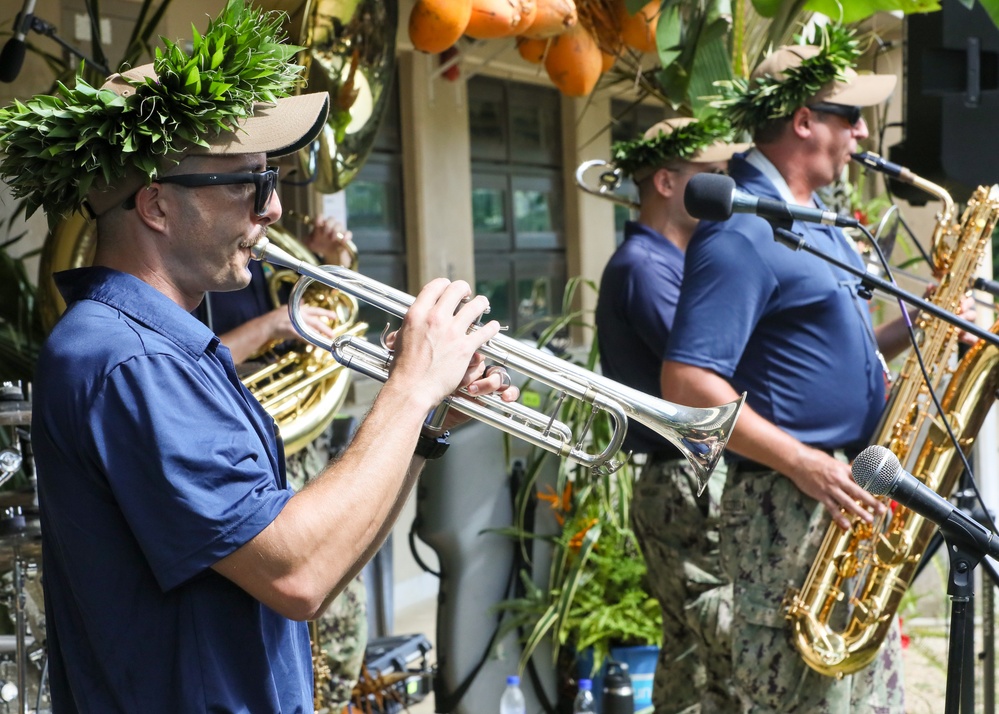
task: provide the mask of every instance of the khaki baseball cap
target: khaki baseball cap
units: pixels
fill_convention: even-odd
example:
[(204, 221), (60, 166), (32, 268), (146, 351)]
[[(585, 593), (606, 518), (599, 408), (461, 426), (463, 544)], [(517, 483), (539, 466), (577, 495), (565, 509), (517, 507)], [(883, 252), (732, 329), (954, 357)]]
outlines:
[[(273, 103), (258, 103), (253, 106), (251, 116), (241, 121), (235, 131), (225, 131), (208, 140), (208, 147), (192, 145), (183, 152), (163, 158), (163, 166), (173, 164), (188, 156), (198, 155), (223, 156), (263, 153), (269, 157), (279, 157), (294, 153), (310, 145), (322, 130), (329, 111), (329, 94), (324, 92), (297, 95), (278, 99)], [(149, 176), (134, 167), (111, 186), (95, 184), (86, 197), (95, 216), (99, 216), (124, 201), (149, 182)], [(141, 80), (156, 76), (152, 63), (110, 76), (101, 87), (128, 97), (136, 88), (127, 80)]]
[[(897, 83), (897, 77), (893, 75), (869, 74), (860, 74), (852, 69), (846, 69), (843, 80), (834, 80), (819, 90), (810, 101), (862, 107), (877, 105), (885, 101), (892, 93)], [(803, 60), (813, 57), (820, 52), (820, 47), (811, 45), (799, 45), (797, 46), (782, 46), (761, 61), (751, 75), (753, 80), (769, 76), (779, 81), (783, 79), (787, 70), (800, 66)]]

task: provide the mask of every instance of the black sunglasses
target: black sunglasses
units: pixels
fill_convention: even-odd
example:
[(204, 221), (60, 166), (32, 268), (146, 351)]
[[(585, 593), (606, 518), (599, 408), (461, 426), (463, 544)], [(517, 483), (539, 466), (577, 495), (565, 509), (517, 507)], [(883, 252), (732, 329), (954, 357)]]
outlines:
[(861, 119), (861, 107), (826, 103), (815, 103), (817, 104), (807, 105), (809, 109), (819, 112), (836, 115), (845, 118), (851, 126), (856, 126)]
[(277, 184), (279, 169), (274, 166), (269, 166), (262, 172), (220, 173), (201, 173), (164, 176), (156, 179), (157, 183), (174, 184), (187, 188), (220, 185), (227, 185), (251, 183), (255, 184), (255, 192), (254, 211), (257, 216), (262, 216), (266, 213), (273, 193)]

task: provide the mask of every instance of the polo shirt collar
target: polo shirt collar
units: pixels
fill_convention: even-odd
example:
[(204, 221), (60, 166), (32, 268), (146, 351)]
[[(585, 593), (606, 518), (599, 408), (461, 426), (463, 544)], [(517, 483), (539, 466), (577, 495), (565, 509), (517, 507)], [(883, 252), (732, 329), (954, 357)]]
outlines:
[(207, 350), (214, 351), (219, 344), (219, 339), (209, 328), (162, 293), (135, 276), (101, 266), (95, 266), (59, 272), (53, 276), (59, 290), (68, 305), (80, 300), (91, 300), (105, 304), (121, 312), (130, 318), (169, 339), (196, 358)]

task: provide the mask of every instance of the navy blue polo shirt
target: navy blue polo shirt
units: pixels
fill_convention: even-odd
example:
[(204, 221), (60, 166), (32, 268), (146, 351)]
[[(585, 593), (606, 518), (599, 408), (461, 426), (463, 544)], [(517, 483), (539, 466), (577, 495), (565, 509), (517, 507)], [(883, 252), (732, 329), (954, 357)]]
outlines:
[[(726, 222), (700, 222), (687, 249), (683, 284), (667, 352), (667, 359), (709, 369), (729, 379), (735, 390), (748, 392), (747, 401), (755, 411), (804, 443), (823, 449), (843, 448), (854, 454), (866, 446), (884, 406), (884, 375), (876, 352), (868, 304), (856, 296), (857, 279), (814, 255), (794, 251), (775, 241), (769, 222), (752, 214), (736, 214)], [(862, 269), (864, 264), (838, 228), (795, 221), (793, 229), (819, 250)], [(729, 170), (741, 190), (756, 196), (782, 200), (775, 186), (740, 155), (731, 160)]]
[[(661, 397), (660, 374), (683, 277), (684, 254), (679, 248), (655, 231), (637, 222), (627, 221), (624, 230), (625, 240), (617, 249), (603, 271), (595, 315), (602, 372), (608, 378), (656, 397)], [(637, 453), (653, 453), (674, 448), (667, 441), (639, 423), (630, 419), (623, 449)]]
[(281, 617), (210, 568), (271, 524), (291, 496), (275, 436), (275, 424), (239, 382), (229, 354), (210, 330), (164, 295), (134, 277), (101, 267), (60, 273), (56, 279), (69, 307), (48, 338), (39, 362), (34, 391), (32, 435), (38, 474), (48, 646), (54, 712), (312, 712), (312, 669), (307, 625)]

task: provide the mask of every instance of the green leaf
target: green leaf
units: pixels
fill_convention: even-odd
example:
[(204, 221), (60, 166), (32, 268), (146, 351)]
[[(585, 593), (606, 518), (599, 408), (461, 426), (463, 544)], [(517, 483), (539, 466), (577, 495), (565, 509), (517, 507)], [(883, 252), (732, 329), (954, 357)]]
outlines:
[(753, 7), (759, 15), (765, 18), (773, 18), (778, 12), (781, 6), (782, 0), (752, 0)]
[(805, 5), (805, 10), (821, 13), (843, 24), (853, 24), (868, 18), (879, 12), (901, 12), (905, 14), (933, 12), (940, 9), (940, 3), (936, 0), (850, 0), (846, 2), (839, 0), (809, 0)]

